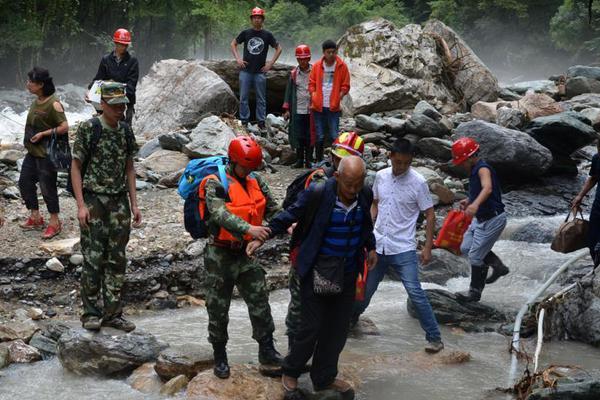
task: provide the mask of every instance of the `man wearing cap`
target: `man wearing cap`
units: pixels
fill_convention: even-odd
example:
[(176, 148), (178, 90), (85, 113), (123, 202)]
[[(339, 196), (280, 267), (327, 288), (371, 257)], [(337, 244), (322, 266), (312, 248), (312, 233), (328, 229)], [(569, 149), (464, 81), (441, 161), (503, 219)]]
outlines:
[(98, 70), (92, 82), (88, 87), (88, 91), (92, 86), (94, 81), (99, 80), (110, 80), (126, 84), (126, 94), (129, 101), (124, 117), (124, 121), (131, 126), (134, 113), (134, 107), (136, 100), (136, 88), (139, 75), (139, 66), (137, 58), (130, 55), (127, 49), (131, 42), (131, 35), (128, 30), (121, 28), (115, 31), (113, 37), (115, 48), (112, 52), (107, 54), (102, 57)]
[[(133, 164), (133, 157), (137, 151), (135, 139), (129, 126), (122, 121), (128, 100), (125, 93), (125, 84), (112, 82), (104, 82), (101, 86), (101, 100), (102, 114), (79, 125), (73, 147), (73, 159), (71, 171), (73, 190), (77, 205), (81, 236), (81, 248), (84, 259), (81, 281), (81, 295), (83, 306), (81, 320), (84, 328), (90, 330), (99, 330), (101, 326), (111, 327), (129, 332), (135, 329), (135, 325), (122, 317), (121, 290), (124, 280), (127, 261), (125, 250), (129, 240), (132, 214), (134, 228), (141, 224), (142, 216), (137, 204), (135, 171)], [(103, 300), (103, 307), (99, 307), (97, 300), (101, 292)]]
[[(464, 236), (461, 246), (461, 253), (468, 256), (471, 266), (471, 277), (469, 291), (458, 294), (459, 298), (468, 302), (476, 302), (480, 300), (482, 292), (486, 284), (492, 283), (502, 276), (508, 274), (509, 270), (492, 251), (493, 246), (500, 236), (507, 223), (507, 217), (504, 211), (505, 207), (501, 198), (501, 189), (499, 180), (493, 168), (478, 156), (479, 144), (471, 138), (465, 137), (459, 139), (452, 144), (453, 163), (469, 172), (469, 197), (460, 202), (461, 207), (466, 213), (474, 218)], [(487, 274), (490, 266), (493, 270), (493, 274), (487, 279)]]
[[(283, 50), (271, 32), (263, 29), (265, 14), (263, 9), (256, 7), (251, 11), (250, 16), (252, 27), (241, 32), (230, 44), (231, 49), (240, 69), (239, 77), (240, 91), (240, 119), (245, 127), (250, 120), (249, 99), (250, 88), (254, 87), (256, 98), (256, 109), (255, 116), (260, 129), (264, 129), (266, 112), (266, 74), (276, 62)], [(271, 61), (266, 62), (269, 46), (275, 48), (275, 53)], [(239, 56), (237, 45), (244, 43), (243, 59)]]

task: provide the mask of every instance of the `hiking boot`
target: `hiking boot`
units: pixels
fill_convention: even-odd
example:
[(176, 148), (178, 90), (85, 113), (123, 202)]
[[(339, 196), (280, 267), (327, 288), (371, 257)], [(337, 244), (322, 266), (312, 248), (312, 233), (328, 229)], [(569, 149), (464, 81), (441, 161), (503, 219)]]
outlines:
[(230, 368), (228, 362), (226, 351), (226, 343), (213, 343), (214, 366), (213, 371), (215, 376), (221, 379), (226, 379), (230, 377)]
[(305, 168), (312, 168), (313, 166), (313, 157), (314, 147), (308, 147), (306, 148), (305, 149), (305, 155), (304, 164)]
[(279, 352), (275, 349), (272, 335), (268, 335), (268, 336), (259, 341), (259, 352), (258, 356), (260, 364), (272, 365), (276, 365), (278, 366), (282, 365), (283, 358)]
[(99, 331), (101, 326), (101, 323), (99, 318), (94, 316), (90, 316), (82, 323), (82, 327), (87, 330), (94, 331)]
[(305, 148), (303, 147), (299, 147), (296, 149), (296, 153), (297, 159), (296, 163), (292, 165), (292, 168), (299, 169), (297, 168), (302, 168), (304, 164), (304, 156)]
[(434, 354), (439, 352), (444, 349), (444, 345), (442, 341), (440, 340), (438, 341), (433, 341), (428, 343), (425, 347), (425, 351), (430, 354)]
[(488, 284), (494, 283), (499, 278), (508, 274), (509, 270), (500, 259), (496, 254), (490, 251), (484, 259), (485, 264), (491, 267), (493, 271), (491, 276), (485, 280), (485, 283)]
[(324, 388), (315, 389), (318, 391), (329, 390), (333, 390), (337, 392), (341, 395), (341, 400), (353, 400), (355, 397), (355, 392), (352, 386), (348, 383), (340, 379), (336, 378), (333, 383), (328, 386)]
[(102, 327), (109, 327), (127, 332), (130, 332), (136, 329), (135, 324), (119, 316), (111, 319), (102, 321)]
[(27, 230), (41, 230), (45, 226), (44, 221), (45, 220), (41, 217), (37, 220), (36, 220), (31, 217), (30, 216), (27, 220), (19, 225), (22, 229)]
[(319, 163), (323, 161), (324, 151), (324, 147), (323, 142), (317, 142), (315, 153), (316, 153), (316, 162)]
[(467, 302), (477, 302), (481, 299), (481, 295), (486, 283), (486, 279), (489, 267), (485, 266), (481, 267), (475, 266), (471, 266), (471, 278), (470, 287), (468, 291), (464, 292), (456, 293), (457, 297), (460, 301)]
[(62, 227), (60, 223), (56, 226), (50, 225), (48, 225), (46, 229), (42, 235), (42, 239), (47, 240), (52, 238), (60, 234), (62, 229)]
[(282, 375), (282, 385), (284, 389), (284, 400), (303, 400), (306, 398), (302, 392), (298, 389), (297, 384), (297, 379), (286, 375)]

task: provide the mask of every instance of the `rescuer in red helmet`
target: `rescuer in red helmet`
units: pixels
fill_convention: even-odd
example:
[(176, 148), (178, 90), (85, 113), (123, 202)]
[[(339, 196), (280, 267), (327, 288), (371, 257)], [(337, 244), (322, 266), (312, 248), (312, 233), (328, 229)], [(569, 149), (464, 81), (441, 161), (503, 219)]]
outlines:
[[(115, 45), (115, 49), (102, 57), (97, 73), (88, 87), (89, 90), (95, 81), (99, 80), (104, 81), (113, 81), (126, 84), (126, 94), (129, 101), (124, 117), (124, 121), (131, 126), (134, 113), (134, 106), (136, 99), (135, 95), (137, 83), (139, 76), (139, 69), (138, 60), (127, 51), (128, 47), (131, 43), (131, 33), (127, 30), (123, 28), (118, 28), (113, 35), (113, 41)], [(88, 97), (86, 93), (86, 101)]]

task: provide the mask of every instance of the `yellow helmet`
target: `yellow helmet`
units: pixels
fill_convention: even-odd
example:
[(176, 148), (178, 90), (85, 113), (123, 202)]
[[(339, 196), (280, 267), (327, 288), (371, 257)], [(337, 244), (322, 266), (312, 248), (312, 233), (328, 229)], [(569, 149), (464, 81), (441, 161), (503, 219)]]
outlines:
[(340, 158), (342, 158), (353, 155), (357, 156), (362, 157), (364, 150), (364, 140), (355, 132), (345, 132), (340, 134), (332, 144), (332, 154)]

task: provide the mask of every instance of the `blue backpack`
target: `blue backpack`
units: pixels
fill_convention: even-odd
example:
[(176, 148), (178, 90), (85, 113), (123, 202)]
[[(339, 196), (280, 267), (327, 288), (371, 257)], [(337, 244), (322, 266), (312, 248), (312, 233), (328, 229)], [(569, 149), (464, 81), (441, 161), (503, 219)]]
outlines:
[(186, 167), (184, 172), (179, 182), (178, 191), (179, 195), (185, 200), (184, 205), (184, 223), (186, 231), (190, 234), (193, 239), (205, 238), (209, 236), (206, 222), (209, 213), (205, 212), (201, 215), (200, 210), (201, 200), (199, 196), (199, 188), (200, 184), (205, 177), (211, 175), (217, 175), (224, 188), (225, 195), (228, 193), (228, 183), (226, 173), (226, 166), (228, 163), (228, 158), (224, 156), (216, 156), (212, 157), (191, 160)]

